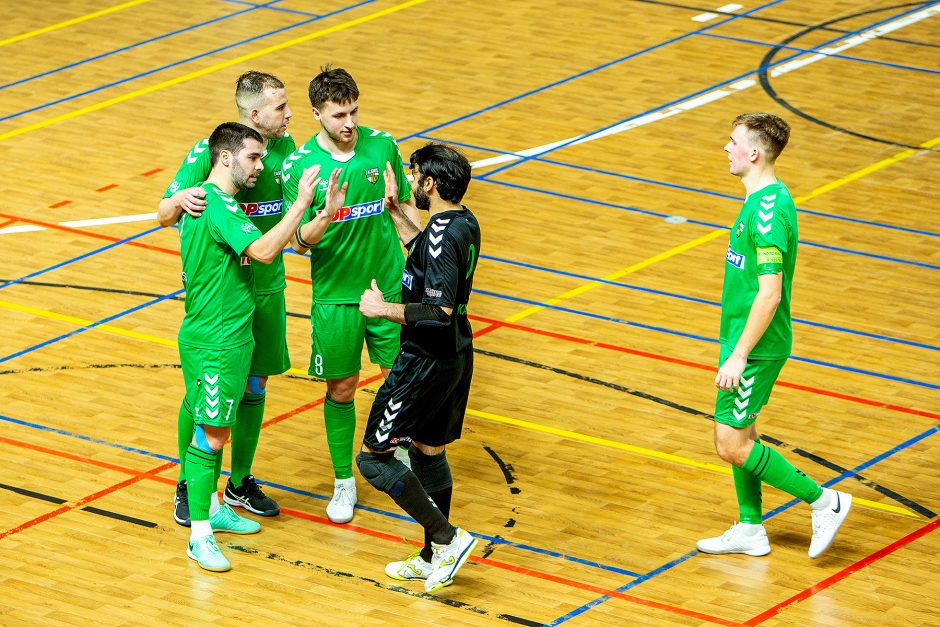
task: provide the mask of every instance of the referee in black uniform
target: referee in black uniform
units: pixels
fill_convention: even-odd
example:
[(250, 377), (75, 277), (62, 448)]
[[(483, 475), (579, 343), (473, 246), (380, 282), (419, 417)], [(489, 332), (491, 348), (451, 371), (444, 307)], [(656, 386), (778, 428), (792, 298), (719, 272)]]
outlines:
[[(396, 180), (389, 164), (385, 169), (386, 207), (408, 252), (403, 279), (402, 303), (387, 303), (375, 281), (361, 296), (360, 311), (367, 317), (382, 317), (402, 324), (401, 350), (386, 381), (379, 390), (371, 410), (357, 464), (363, 477), (378, 489), (389, 494), (398, 505), (425, 528), (425, 547), (400, 562), (391, 562), (385, 569), (390, 577), (401, 580), (423, 579), (427, 593), (451, 584), (458, 569), (464, 564), (477, 542), (472, 535), (448, 522), (453, 482), (444, 447), (460, 437), (473, 371), (472, 333), (466, 312), (480, 249), (480, 228), (474, 214), (460, 204), (471, 178), (471, 165), (460, 152), (439, 143), (429, 143), (410, 155), (414, 197), (417, 208), (429, 211), (428, 226), (422, 231), (408, 219), (398, 206)], [(411, 471), (393, 455), (398, 444), (410, 442)]]

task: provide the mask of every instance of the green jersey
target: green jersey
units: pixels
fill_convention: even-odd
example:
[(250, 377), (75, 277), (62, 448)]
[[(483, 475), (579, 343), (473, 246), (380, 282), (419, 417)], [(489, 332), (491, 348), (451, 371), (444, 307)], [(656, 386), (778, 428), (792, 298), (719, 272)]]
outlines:
[(200, 348), (226, 348), (238, 346), (252, 340), (252, 322), (255, 305), (254, 281), (251, 264), (241, 254), (251, 243), (262, 236), (260, 230), (244, 215), (235, 199), (212, 184), (204, 183), (207, 205), (199, 218), (183, 213), (179, 225), (179, 230), (183, 272), (182, 277), (185, 290), (185, 316), (178, 335), (179, 344)]
[(797, 253), (798, 234), (796, 209), (788, 189), (780, 180), (748, 196), (737, 219), (732, 227), (727, 251), (721, 309), (720, 343), (733, 350), (743, 331), (752, 305), (758, 291), (758, 275), (782, 273), (782, 291), (781, 300), (767, 329), (750, 353), (749, 358), (768, 360), (789, 357), (792, 348), (791, 307), (791, 291)]
[(321, 182), (315, 191), (312, 201), (300, 223), (310, 222), (325, 205), (328, 178), (334, 168), (342, 168), (339, 185), (348, 182), (346, 205), (339, 210), (319, 242), (310, 249), (313, 302), (335, 304), (358, 303), (364, 290), (369, 288), (373, 277), (387, 298), (400, 296), (404, 264), (404, 257), (393, 222), (385, 209), (383, 172), (388, 161), (396, 174), (400, 202), (411, 198), (411, 190), (404, 171), (400, 152), (393, 138), (387, 133), (370, 129), (360, 125), (353, 157), (345, 162), (338, 161), (318, 144), (315, 135), (286, 159), (282, 167), (284, 204), (290, 207), (297, 197), (298, 182), (303, 172), (311, 166), (320, 165)]
[[(269, 138), (262, 160), (264, 168), (258, 177), (254, 188), (240, 190), (235, 196), (241, 209), (264, 234), (280, 221), (283, 214), (283, 206), (281, 186), (281, 163), (296, 147), (292, 136)], [(177, 191), (201, 184), (206, 178), (211, 170), (210, 154), (208, 148), (208, 138), (196, 143), (184, 160), (164, 195), (165, 199)], [(284, 262), (279, 254), (271, 264), (254, 264), (256, 293), (261, 294), (275, 293), (286, 288)]]

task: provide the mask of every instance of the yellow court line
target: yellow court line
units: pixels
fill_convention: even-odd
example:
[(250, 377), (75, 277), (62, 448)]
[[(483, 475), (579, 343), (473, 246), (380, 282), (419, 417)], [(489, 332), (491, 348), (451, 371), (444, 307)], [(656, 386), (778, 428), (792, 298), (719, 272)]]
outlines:
[[(730, 468), (662, 452), (645, 448), (556, 428), (531, 422), (475, 410), (468, 408), (465, 414), (494, 422), (510, 425), (534, 431), (556, 435), (564, 438), (593, 444), (682, 465), (716, 472), (727, 475), (732, 474)], [(920, 518), (917, 514), (904, 508), (888, 504), (884, 504), (852, 496), (854, 503), (870, 508), (903, 515), (914, 518)]]
[[(603, 280), (608, 281), (615, 280), (696, 247), (709, 241), (727, 232), (723, 229), (718, 229), (710, 233), (653, 256), (645, 260), (624, 268), (604, 277)], [(591, 282), (547, 301), (548, 304), (553, 305), (603, 285), (605, 283)], [(505, 319), (508, 322), (516, 322), (543, 309), (543, 306), (533, 306)]]
[(120, 103), (144, 95), (183, 83), (188, 81), (255, 58), (347, 29), (428, 1), (429, 0), (409, 0), (409, 1), (357, 18), (278, 44), (250, 53), (153, 85), (97, 103), (29, 125), (0, 134), (0, 141), (36, 130)]
[(0, 41), (0, 46), (4, 46), (10, 44), (53, 31), (89, 20), (115, 12), (151, 1), (152, 0), (132, 0), (122, 4), (58, 23), (29, 32), (14, 36)]
[[(707, 470), (727, 475), (731, 474), (730, 468), (645, 448), (526, 421), (475, 410), (468, 408), (465, 414), (490, 421), (554, 435), (568, 439), (584, 442), (695, 468)], [(8, 302), (0, 300), (0, 307), (45, 318), (73, 324), (84, 327), (94, 323), (91, 321), (72, 316)], [(128, 330), (110, 325), (100, 325), (90, 329), (168, 346), (178, 346), (175, 341), (152, 335)], [(856, 498), (854, 502), (876, 509), (897, 513), (917, 518), (917, 515), (903, 508)], [(292, 367), (288, 372), (296, 374), (307, 375), (305, 371)]]
[[(879, 170), (923, 152), (923, 150), (908, 149), (890, 157), (817, 188), (808, 194), (794, 199), (794, 204), (798, 206), (811, 199), (862, 178)], [(727, 232), (725, 229), (719, 229), (659, 254), (602, 278), (606, 281), (614, 280), (697, 247)], [(603, 285), (599, 282), (590, 282), (546, 301), (551, 306)], [(505, 322), (516, 322), (546, 308), (542, 306), (532, 306), (506, 318)], [(920, 144), (921, 149), (930, 149), (940, 144), (940, 136)]]

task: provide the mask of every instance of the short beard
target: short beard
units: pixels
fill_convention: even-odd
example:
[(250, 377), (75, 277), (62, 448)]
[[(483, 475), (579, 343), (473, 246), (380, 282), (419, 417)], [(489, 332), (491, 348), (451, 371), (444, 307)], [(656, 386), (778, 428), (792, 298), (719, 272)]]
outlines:
[(430, 209), (430, 200), (428, 195), (421, 188), (416, 186), (414, 190), (414, 197), (416, 208), (420, 210), (426, 210), (426, 211)]
[(233, 183), (237, 189), (250, 189), (255, 187), (257, 179), (251, 181), (249, 175), (236, 161), (232, 168), (232, 179)]

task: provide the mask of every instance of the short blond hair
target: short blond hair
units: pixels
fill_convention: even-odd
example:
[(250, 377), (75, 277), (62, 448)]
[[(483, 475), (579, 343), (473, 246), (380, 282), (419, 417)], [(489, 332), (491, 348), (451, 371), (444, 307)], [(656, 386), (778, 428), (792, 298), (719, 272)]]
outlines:
[(786, 146), (790, 135), (790, 127), (788, 123), (778, 116), (768, 113), (745, 113), (736, 117), (732, 123), (732, 129), (744, 125), (753, 140), (763, 148), (768, 161), (773, 163)]

